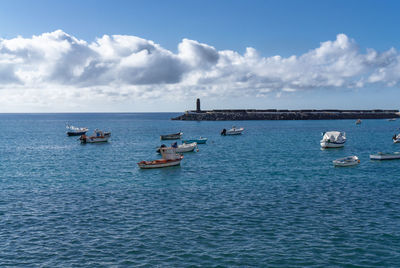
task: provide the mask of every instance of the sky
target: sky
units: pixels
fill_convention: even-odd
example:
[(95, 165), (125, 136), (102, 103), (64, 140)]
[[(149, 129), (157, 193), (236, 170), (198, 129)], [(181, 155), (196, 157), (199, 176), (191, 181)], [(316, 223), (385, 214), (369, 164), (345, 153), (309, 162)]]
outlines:
[(0, 11), (0, 112), (179, 112), (195, 108), (195, 98), (201, 98), (202, 109), (240, 109), (244, 108), (277, 109), (399, 109), (400, 64), (399, 1), (339, 1), (294, 1), (180, 0), (112, 1), (88, 0), (84, 1), (2, 0)]

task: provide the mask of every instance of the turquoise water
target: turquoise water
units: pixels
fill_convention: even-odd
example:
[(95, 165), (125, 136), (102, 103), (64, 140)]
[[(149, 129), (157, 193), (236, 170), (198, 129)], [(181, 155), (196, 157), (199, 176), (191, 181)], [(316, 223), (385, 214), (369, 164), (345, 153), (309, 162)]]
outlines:
[[(0, 147), (0, 266), (91, 267), (109, 267), (155, 266), (164, 267), (200, 266), (241, 267), (247, 266), (272, 267), (343, 267), (397, 267), (400, 261), (400, 161), (369, 161), (369, 154), (380, 151), (400, 151), (400, 144), (393, 144), (391, 138), (399, 127), (400, 121), (365, 120), (357, 127), (354, 120), (302, 121), (185, 122), (168, 120), (178, 114), (38, 114), (20, 115), (2, 114), (0, 118), (2, 140)], [(155, 149), (160, 144), (159, 135), (180, 131), (184, 131), (184, 138), (203, 136), (209, 138), (207, 144), (199, 146), (199, 152), (186, 154), (181, 167), (152, 170), (139, 170), (136, 163), (140, 161), (158, 159)], [(79, 144), (76, 137), (66, 137), (65, 122), (76, 125), (113, 131), (110, 144)], [(320, 150), (321, 131), (346, 130), (348, 141), (343, 149)], [(349, 155), (358, 155), (361, 161), (359, 166), (347, 168), (333, 168), (332, 160)], [(246, 128), (244, 135), (220, 137), (219, 132), (234, 125)]]

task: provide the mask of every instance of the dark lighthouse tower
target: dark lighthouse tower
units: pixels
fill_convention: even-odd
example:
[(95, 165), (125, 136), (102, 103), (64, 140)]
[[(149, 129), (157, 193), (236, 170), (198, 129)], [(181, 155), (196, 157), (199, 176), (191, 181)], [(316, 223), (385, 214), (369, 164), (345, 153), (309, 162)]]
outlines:
[(201, 99), (197, 98), (196, 103), (196, 112), (199, 113), (201, 112), (200, 104), (200, 100)]

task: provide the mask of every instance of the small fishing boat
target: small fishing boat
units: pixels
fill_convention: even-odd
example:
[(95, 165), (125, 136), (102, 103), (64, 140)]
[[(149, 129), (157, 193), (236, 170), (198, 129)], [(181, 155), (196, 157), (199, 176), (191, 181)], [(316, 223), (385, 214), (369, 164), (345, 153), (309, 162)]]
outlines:
[(88, 143), (98, 143), (107, 142), (108, 140), (111, 136), (111, 132), (104, 132), (100, 130), (96, 129), (93, 134), (93, 135), (88, 137), (87, 135), (83, 134), (79, 139), (83, 144)]
[(206, 138), (201, 137), (197, 139), (192, 139), (182, 140), (183, 143), (192, 143), (194, 142), (198, 144), (204, 144), (206, 143), (208, 139)]
[(392, 138), (392, 139), (394, 143), (400, 143), (400, 134), (395, 135), (397, 134), (395, 134)]
[(234, 125), (232, 128), (228, 130), (224, 129), (221, 131), (221, 135), (225, 135), (223, 136), (230, 135), (238, 135), (242, 134), (242, 133), (244, 130), (244, 128), (236, 128)]
[(176, 154), (176, 148), (170, 147), (163, 147), (159, 149), (162, 155), (162, 159), (155, 160), (151, 161), (142, 161), (137, 163), (140, 169), (145, 169), (161, 168), (180, 165), (181, 160), (183, 159), (183, 155)]
[(376, 153), (378, 154), (370, 155), (370, 159), (373, 160), (389, 160), (400, 159), (400, 152), (386, 153), (380, 152)]
[(323, 132), (323, 138), (320, 142), (321, 147), (324, 148), (338, 148), (343, 147), (346, 141), (346, 137), (345, 132), (333, 131)]
[(387, 119), (387, 121), (396, 121), (396, 118), (389, 118), (391, 119)]
[(183, 134), (184, 133), (181, 132), (177, 133), (164, 135), (160, 135), (160, 139), (163, 140), (173, 140), (180, 139)]
[(88, 130), (88, 128), (82, 127), (76, 127), (68, 124), (66, 127), (68, 129), (66, 133), (67, 133), (68, 136), (79, 136), (85, 134)]
[[(197, 143), (196, 142), (190, 143), (184, 143), (179, 145), (178, 146), (176, 142), (170, 146), (176, 148), (176, 153), (180, 153), (193, 152), (196, 147), (197, 147)], [(167, 147), (164, 145), (160, 145), (162, 146), (157, 149), (158, 154), (159, 152), (160, 154), (161, 148)]]
[(346, 157), (334, 160), (333, 161), (334, 166), (343, 167), (358, 165), (360, 162), (359, 158), (356, 156), (350, 156)]
[(362, 120), (361, 122), (361, 119), (359, 119), (354, 123), (357, 125), (361, 124)]

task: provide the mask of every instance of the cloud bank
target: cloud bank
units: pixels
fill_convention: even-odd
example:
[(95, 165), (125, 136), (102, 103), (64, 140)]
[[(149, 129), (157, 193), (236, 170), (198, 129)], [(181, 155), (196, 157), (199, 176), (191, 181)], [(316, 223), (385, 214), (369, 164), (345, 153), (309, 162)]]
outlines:
[(90, 43), (59, 30), (28, 38), (0, 39), (0, 103), (11, 104), (20, 100), (44, 106), (56, 102), (71, 101), (118, 101), (126, 99), (159, 99), (171, 97), (188, 98), (211, 96), (264, 96), (270, 94), (327, 88), (343, 89), (364, 87), (374, 84), (387, 87), (399, 86), (400, 76), (400, 55), (394, 48), (381, 52), (371, 49), (361, 52), (355, 41), (343, 34), (338, 34), (336, 40), (323, 42), (316, 48), (310, 50), (302, 55), (263, 57), (253, 48), (247, 48), (244, 54), (229, 50), (219, 51), (212, 46), (193, 40), (183, 39), (175, 53), (164, 48), (155, 42), (134, 36), (118, 35), (105, 35)]

